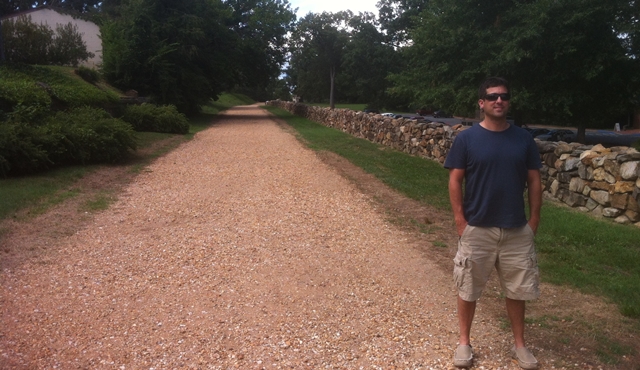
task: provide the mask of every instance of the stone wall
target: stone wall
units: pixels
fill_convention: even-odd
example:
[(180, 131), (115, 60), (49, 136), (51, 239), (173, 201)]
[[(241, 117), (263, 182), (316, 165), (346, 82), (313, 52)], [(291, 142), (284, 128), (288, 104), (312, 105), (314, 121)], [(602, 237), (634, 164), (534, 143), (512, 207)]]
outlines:
[[(634, 223), (640, 228), (640, 153), (633, 148), (623, 147), (605, 148), (600, 145), (593, 146), (576, 143), (565, 143), (545, 142), (536, 140), (543, 164), (541, 171), (543, 188), (546, 195), (582, 211), (609, 218), (623, 224)], [(451, 127), (440, 123), (419, 123), (414, 120), (398, 119), (344, 109), (333, 109), (309, 106), (298, 103), (270, 100), (267, 104), (282, 108), (294, 114), (364, 139), (408, 153), (437, 161), (442, 164), (457, 133), (467, 128), (461, 125)]]

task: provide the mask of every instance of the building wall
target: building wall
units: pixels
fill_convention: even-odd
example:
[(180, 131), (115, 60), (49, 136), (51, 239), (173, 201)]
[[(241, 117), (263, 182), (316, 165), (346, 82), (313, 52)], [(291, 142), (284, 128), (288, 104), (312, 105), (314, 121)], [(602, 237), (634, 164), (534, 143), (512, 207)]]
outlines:
[(74, 18), (69, 15), (59, 13), (54, 10), (46, 8), (43, 8), (11, 15), (4, 18), (12, 18), (24, 15), (28, 17), (30, 16), (33, 23), (44, 24), (55, 30), (57, 24), (65, 25), (70, 22), (78, 26), (78, 30), (82, 36), (83, 41), (86, 42), (87, 50), (95, 55), (95, 56), (80, 64), (92, 68), (96, 67), (102, 63), (102, 42), (100, 36), (100, 28), (94, 23), (80, 19)]

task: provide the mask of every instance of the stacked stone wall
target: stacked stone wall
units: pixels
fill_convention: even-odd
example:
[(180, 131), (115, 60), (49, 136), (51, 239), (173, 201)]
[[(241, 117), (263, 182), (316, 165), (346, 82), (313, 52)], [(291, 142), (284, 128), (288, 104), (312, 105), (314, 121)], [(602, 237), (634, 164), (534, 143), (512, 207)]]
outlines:
[[(541, 170), (543, 190), (547, 196), (553, 198), (579, 210), (612, 219), (623, 224), (634, 223), (640, 228), (640, 152), (632, 148), (624, 147), (605, 148), (601, 145), (583, 145), (578, 143), (546, 142), (536, 140), (543, 165)], [(460, 125), (450, 126), (435, 122), (419, 122), (402, 118), (396, 119), (375, 114), (361, 112), (345, 109), (332, 109), (276, 100), (266, 103), (285, 109), (294, 114), (361, 138), (411, 154), (443, 163), (456, 135), (467, 127)]]

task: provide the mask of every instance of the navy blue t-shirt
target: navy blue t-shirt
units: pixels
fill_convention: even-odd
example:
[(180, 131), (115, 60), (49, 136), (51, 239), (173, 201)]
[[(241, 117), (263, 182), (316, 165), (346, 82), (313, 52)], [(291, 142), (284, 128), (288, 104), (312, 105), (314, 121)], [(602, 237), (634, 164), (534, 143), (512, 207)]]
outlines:
[(524, 226), (527, 222), (525, 212), (523, 195), (527, 180), (528, 170), (541, 168), (540, 154), (531, 135), (523, 129), (512, 125), (506, 130), (497, 132), (488, 130), (477, 124), (459, 133), (453, 143), (444, 165), (448, 169), (465, 169), (465, 181), (463, 207), (466, 220), (471, 226), (511, 228)]

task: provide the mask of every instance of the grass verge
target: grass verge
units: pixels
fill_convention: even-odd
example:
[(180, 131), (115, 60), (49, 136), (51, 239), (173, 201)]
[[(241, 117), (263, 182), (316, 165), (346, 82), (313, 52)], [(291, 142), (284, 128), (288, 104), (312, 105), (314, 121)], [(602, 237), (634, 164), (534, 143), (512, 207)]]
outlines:
[(61, 190), (69, 187), (72, 183), (79, 179), (94, 167), (87, 167), (73, 166), (52, 170), (36, 175), (2, 179), (0, 181), (0, 220), (9, 217), (18, 211), (27, 207), (32, 208), (31, 213), (38, 214), (52, 206), (59, 203), (64, 200), (75, 195), (75, 191), (71, 189), (67, 190)]

